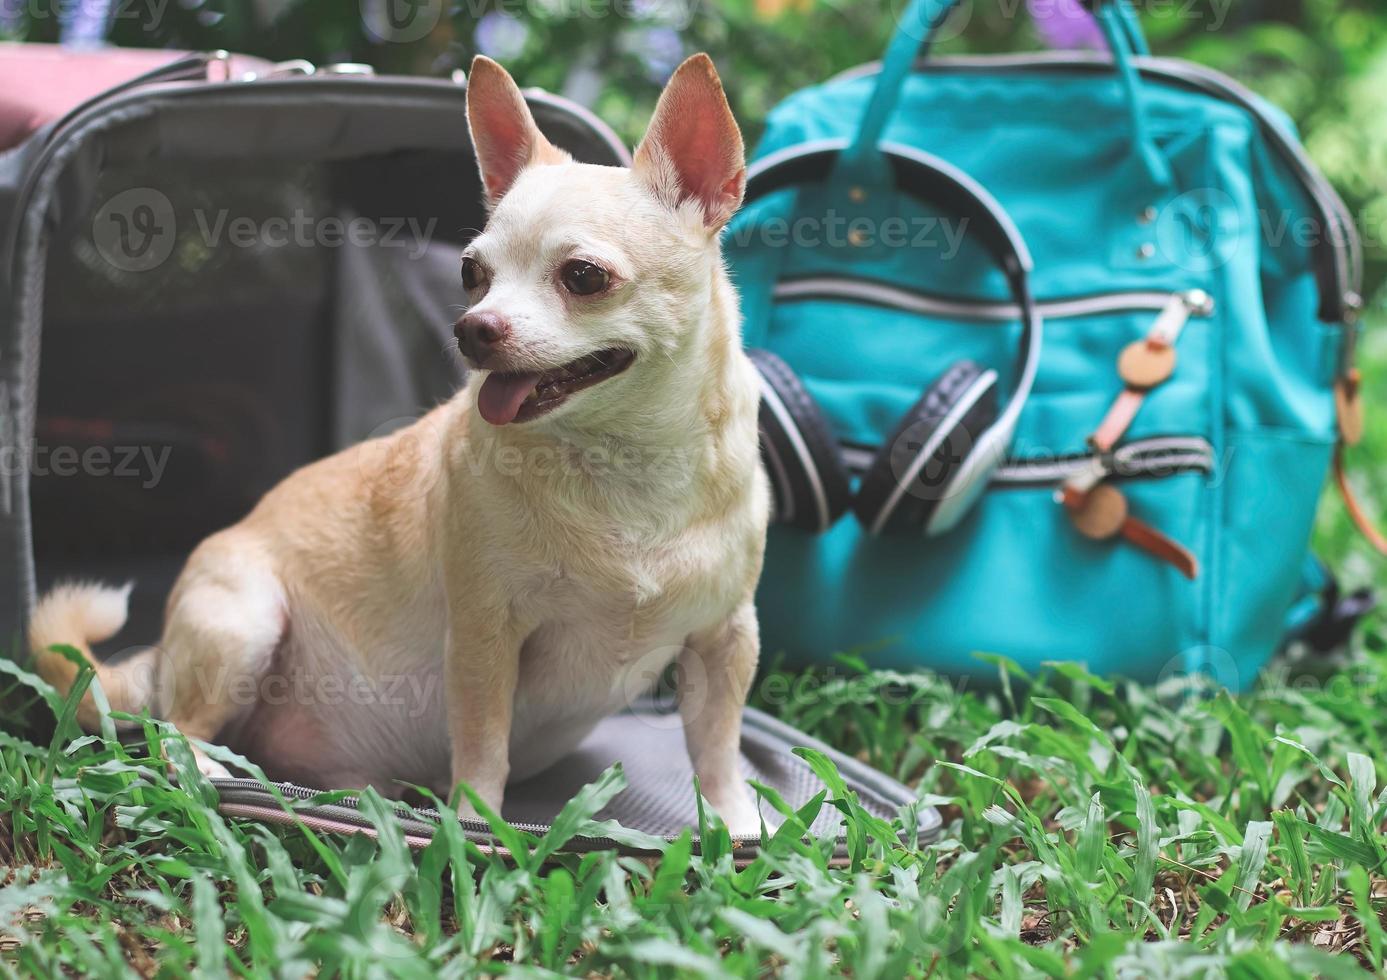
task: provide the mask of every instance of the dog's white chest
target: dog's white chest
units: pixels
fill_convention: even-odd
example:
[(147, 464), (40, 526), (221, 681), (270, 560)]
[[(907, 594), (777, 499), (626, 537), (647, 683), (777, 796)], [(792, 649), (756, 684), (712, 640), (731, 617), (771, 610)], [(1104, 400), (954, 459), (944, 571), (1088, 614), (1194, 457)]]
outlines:
[(528, 599), (540, 624), (525, 642), (521, 657), (521, 690), (548, 700), (549, 689), (572, 692), (580, 689), (602, 698), (636, 666), (660, 661), (661, 668), (680, 650), (687, 635), (718, 614), (712, 590), (672, 581), (642, 568), (632, 568), (626, 588), (605, 588), (567, 576), (556, 579), (548, 588)]
[(658, 683), (664, 671), (681, 655), (689, 635), (729, 615), (737, 599), (725, 594), (717, 570), (722, 558), (706, 552), (694, 557), (681, 548), (660, 556), (630, 555), (621, 568), (622, 587), (613, 588), (614, 577), (595, 582), (563, 572), (517, 600), (543, 621), (525, 642), (521, 655), (511, 746), (513, 779), (543, 768), (580, 740), (598, 721), (643, 699)]

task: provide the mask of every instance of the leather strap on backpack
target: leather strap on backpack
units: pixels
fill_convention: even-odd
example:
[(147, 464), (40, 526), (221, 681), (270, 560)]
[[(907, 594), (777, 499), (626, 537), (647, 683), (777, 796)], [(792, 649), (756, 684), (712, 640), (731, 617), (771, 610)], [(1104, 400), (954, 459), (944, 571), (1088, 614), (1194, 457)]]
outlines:
[(1340, 438), (1334, 452), (1333, 469), (1336, 484), (1350, 519), (1366, 540), (1381, 554), (1387, 555), (1387, 538), (1376, 528), (1349, 482), (1346, 469), (1345, 450), (1361, 442), (1364, 425), (1364, 416), (1361, 395), (1361, 375), (1356, 367), (1347, 367), (1335, 383), (1334, 395)]
[(1333, 464), (1333, 468), (1336, 484), (1351, 521), (1371, 546), (1381, 554), (1387, 557), (1387, 538), (1376, 528), (1357, 497), (1348, 480), (1344, 462), (1344, 443), (1340, 442), (1335, 451)]
[(1088, 442), (1098, 455), (1099, 463), (1066, 479), (1057, 496), (1078, 531), (1091, 539), (1102, 540), (1119, 537), (1175, 568), (1191, 581), (1199, 576), (1199, 564), (1193, 552), (1152, 525), (1128, 513), (1125, 495), (1104, 480), (1110, 475), (1104, 462), (1130, 427), (1150, 392), (1170, 378), (1177, 362), (1175, 344), (1191, 315), (1207, 316), (1213, 313), (1213, 299), (1201, 289), (1175, 295), (1149, 330), (1147, 336), (1125, 347), (1117, 363), (1117, 372), (1124, 385)]

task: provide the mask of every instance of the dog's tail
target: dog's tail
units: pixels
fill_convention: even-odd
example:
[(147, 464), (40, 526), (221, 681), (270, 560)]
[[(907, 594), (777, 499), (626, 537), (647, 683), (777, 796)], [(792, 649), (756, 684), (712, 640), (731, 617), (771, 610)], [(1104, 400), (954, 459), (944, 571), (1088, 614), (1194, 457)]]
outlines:
[[(79, 666), (50, 647), (63, 645), (75, 648), (91, 663), (112, 710), (137, 713), (150, 704), (152, 697), (153, 649), (113, 666), (103, 665), (94, 659), (89, 645), (114, 637), (126, 622), (131, 584), (115, 587), (92, 583), (66, 583), (55, 587), (39, 601), (30, 618), (29, 639), (36, 673), (65, 696), (79, 674)], [(94, 732), (100, 728), (100, 719), (92, 694), (86, 693), (78, 709), (77, 720), (85, 730)]]

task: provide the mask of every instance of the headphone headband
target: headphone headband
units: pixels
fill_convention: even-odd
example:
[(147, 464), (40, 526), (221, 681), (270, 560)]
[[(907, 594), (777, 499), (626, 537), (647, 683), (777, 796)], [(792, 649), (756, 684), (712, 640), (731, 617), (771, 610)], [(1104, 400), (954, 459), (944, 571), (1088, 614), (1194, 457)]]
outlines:
[[(878, 149), (891, 165), (901, 191), (978, 224), (978, 236), (1010, 280), (1029, 273), (1034, 266), (1028, 249), (1013, 221), (991, 194), (967, 173), (937, 157), (902, 144), (886, 141)], [(832, 175), (839, 157), (849, 144), (847, 139), (829, 139), (794, 145), (758, 160), (748, 167), (744, 205), (773, 192), (793, 186), (826, 182)]]
[[(933, 531), (944, 531), (959, 521), (985, 486), (987, 474), (998, 464), (1013, 438), (1021, 412), (1033, 388), (1043, 341), (1043, 323), (1030, 288), (1029, 275), (1033, 268), (1032, 257), (1016, 225), (994, 197), (968, 174), (935, 156), (898, 143), (882, 142), (877, 148), (892, 167), (899, 190), (973, 223), (978, 238), (1005, 274), (1011, 293), (1021, 312), (1022, 336), (1013, 390), (996, 422), (978, 437), (977, 444), (957, 482), (957, 491), (951, 499), (941, 501), (931, 521)], [(768, 194), (794, 186), (826, 182), (832, 177), (839, 157), (849, 144), (845, 138), (800, 144), (766, 156), (748, 168), (745, 198), (748, 203)]]

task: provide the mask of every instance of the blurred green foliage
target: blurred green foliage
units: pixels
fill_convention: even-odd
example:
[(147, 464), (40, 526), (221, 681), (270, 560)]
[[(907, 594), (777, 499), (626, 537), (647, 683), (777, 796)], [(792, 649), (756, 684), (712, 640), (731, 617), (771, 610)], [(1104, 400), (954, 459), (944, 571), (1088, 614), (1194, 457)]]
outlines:
[[(638, 139), (665, 77), (685, 54), (705, 49), (716, 59), (738, 117), (753, 142), (768, 110), (788, 93), (880, 55), (903, 0), (882, 3), (847, 0), (80, 0), (0, 0), (0, 33), (39, 41), (103, 33), (118, 45), (223, 48), (273, 59), (306, 58), (316, 63), (361, 61), (387, 72), (448, 76), (480, 51), (502, 60), (523, 83), (559, 92), (592, 107), (631, 143)], [(1236, 77), (1289, 112), (1301, 129), (1310, 152), (1348, 201), (1368, 244), (1368, 328), (1387, 319), (1387, 9), (1379, 0), (1135, 0), (1155, 53), (1198, 61)], [(1032, 49), (1042, 45), (1023, 0), (963, 0), (939, 50), (957, 53)], [(1336, 564), (1348, 563), (1352, 580), (1368, 579), (1374, 567), (1336, 502), (1326, 506), (1318, 544)], [(1387, 425), (1371, 425), (1367, 444), (1353, 454), (1353, 471), (1370, 502), (1387, 500)], [(1361, 353), (1370, 406), (1387, 404), (1387, 342), (1370, 331)], [(105, 24), (81, 26), (72, 19), (100, 10), (104, 1), (112, 6)], [(1031, 0), (1044, 11), (1059, 0)]]

